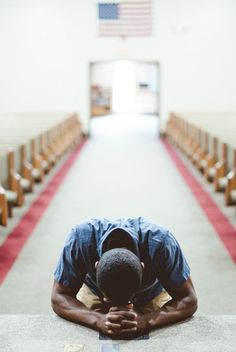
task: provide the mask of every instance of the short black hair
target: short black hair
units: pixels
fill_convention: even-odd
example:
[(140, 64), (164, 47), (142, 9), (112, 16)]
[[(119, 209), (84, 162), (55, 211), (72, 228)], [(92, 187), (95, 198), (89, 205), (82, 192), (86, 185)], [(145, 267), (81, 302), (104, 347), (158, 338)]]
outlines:
[(126, 304), (140, 288), (142, 280), (142, 266), (140, 261), (138, 257), (133, 253), (129, 250), (124, 248), (116, 248), (108, 251), (103, 254), (98, 264), (97, 269), (96, 276), (97, 284), (99, 289), (113, 304), (118, 306)]

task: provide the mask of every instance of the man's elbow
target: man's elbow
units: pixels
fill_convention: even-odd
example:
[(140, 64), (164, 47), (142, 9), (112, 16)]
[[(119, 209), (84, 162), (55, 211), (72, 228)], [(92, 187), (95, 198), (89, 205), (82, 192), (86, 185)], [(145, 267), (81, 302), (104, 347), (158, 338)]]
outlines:
[(51, 298), (51, 306), (54, 312), (59, 315), (59, 302), (57, 297), (58, 296), (54, 294), (56, 293), (52, 293)]
[(198, 307), (198, 300), (196, 294), (192, 296), (189, 302), (188, 312), (189, 314), (188, 316), (190, 317), (191, 316), (197, 311)]

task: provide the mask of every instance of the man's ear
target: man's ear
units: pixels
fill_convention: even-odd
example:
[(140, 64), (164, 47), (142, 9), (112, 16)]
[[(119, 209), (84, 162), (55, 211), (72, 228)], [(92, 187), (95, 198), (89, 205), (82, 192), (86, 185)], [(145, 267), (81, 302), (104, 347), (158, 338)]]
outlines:
[(99, 261), (96, 261), (95, 264), (95, 270), (97, 270), (97, 268)]
[[(141, 262), (142, 269), (144, 270), (145, 265), (143, 264), (145, 263)], [(95, 263), (95, 265), (96, 265), (96, 264)]]

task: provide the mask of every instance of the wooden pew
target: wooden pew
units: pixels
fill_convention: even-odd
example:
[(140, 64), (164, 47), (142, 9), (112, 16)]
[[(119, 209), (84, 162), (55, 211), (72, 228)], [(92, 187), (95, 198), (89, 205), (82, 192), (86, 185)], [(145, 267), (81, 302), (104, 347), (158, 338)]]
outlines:
[(187, 136), (184, 145), (184, 151), (186, 155), (190, 160), (193, 153), (193, 149), (195, 148), (195, 126), (188, 124), (187, 129)]
[(205, 132), (200, 129), (199, 131), (200, 135), (199, 140), (199, 147), (198, 147), (193, 155), (193, 160), (192, 160), (194, 164), (199, 170), (203, 172), (203, 171), (206, 166), (206, 159), (208, 152), (209, 134)]
[(42, 133), (39, 137), (39, 145), (40, 154), (43, 160), (43, 166), (45, 173), (51, 172), (50, 171), (55, 164), (56, 163), (56, 159), (55, 156), (50, 149), (47, 144), (47, 135), (46, 133)]
[(33, 192), (34, 188), (33, 165), (29, 162), (30, 158), (29, 153), (30, 152), (29, 147), (30, 149), (29, 142), (26, 143), (21, 145), (20, 148), (20, 156), (21, 164), (20, 166), (21, 172), (20, 172), (23, 178), (27, 179), (29, 183), (29, 192)]
[(12, 214), (12, 207), (15, 206), (19, 206), (23, 205), (24, 199), (22, 187), (20, 183), (20, 177), (16, 172), (12, 172), (11, 175), (10, 180), (9, 178), (7, 153), (6, 152), (0, 154), (0, 181), (1, 189), (4, 189), (8, 207), (8, 214), (11, 218)]
[(234, 157), (233, 164), (233, 169), (231, 170), (227, 176), (227, 183), (225, 191), (225, 204), (228, 205), (235, 205), (236, 203), (236, 147), (234, 150), (233, 159)]
[(32, 138), (34, 139), (31, 139), (31, 163), (33, 167), (32, 173), (33, 177), (36, 182), (42, 182), (44, 179), (45, 174), (43, 164), (43, 159), (39, 152), (39, 148), (38, 147), (36, 138)]
[(203, 173), (207, 181), (212, 182), (213, 182), (215, 174), (215, 164), (217, 163), (218, 159), (218, 138), (216, 137), (211, 137), (210, 135), (209, 142), (209, 152), (206, 157), (206, 164), (203, 170)]
[(224, 186), (224, 182), (227, 183), (224, 181), (223, 181), (226, 177), (226, 176), (228, 169), (228, 144), (226, 143), (221, 143), (221, 157), (219, 161), (215, 164), (214, 186), (214, 190), (217, 192), (224, 191), (225, 187)]
[(33, 191), (33, 184), (32, 169), (32, 165), (28, 163), (26, 159), (23, 159), (22, 152), (22, 148), (20, 147), (16, 147), (18, 148), (8, 150), (7, 154), (8, 164), (8, 181), (11, 185), (12, 179), (17, 174), (20, 179), (20, 184), (24, 193), (31, 192)]
[(18, 206), (22, 206), (24, 203), (24, 197), (23, 193), (24, 191), (22, 181), (22, 179), (19, 173), (16, 171), (14, 157), (14, 152), (13, 150), (9, 150), (7, 153), (7, 166), (8, 178), (7, 176), (8, 189), (12, 191), (17, 193), (17, 204)]
[(177, 140), (178, 140), (177, 135), (180, 130), (180, 127), (178, 125), (178, 119), (175, 115), (171, 113), (169, 119), (167, 123), (166, 130), (166, 134), (169, 140), (172, 144), (175, 144)]
[(188, 152), (188, 156), (194, 165), (197, 163), (200, 157), (199, 153), (201, 152), (202, 144), (202, 133), (201, 129), (195, 126), (193, 126), (192, 135), (192, 140), (191, 145)]
[(186, 156), (187, 152), (187, 151), (191, 142), (191, 135), (190, 130), (191, 132), (191, 127), (189, 123), (188, 122), (184, 122), (186, 123), (183, 126), (183, 137), (182, 142), (181, 149)]
[(48, 132), (48, 147), (52, 154), (54, 155), (55, 161), (56, 162), (59, 160), (62, 155), (62, 150), (59, 139), (59, 135), (55, 128), (51, 128)]
[(8, 218), (8, 209), (7, 198), (6, 193), (2, 186), (0, 184), (0, 224), (4, 226), (8, 225), (7, 224)]

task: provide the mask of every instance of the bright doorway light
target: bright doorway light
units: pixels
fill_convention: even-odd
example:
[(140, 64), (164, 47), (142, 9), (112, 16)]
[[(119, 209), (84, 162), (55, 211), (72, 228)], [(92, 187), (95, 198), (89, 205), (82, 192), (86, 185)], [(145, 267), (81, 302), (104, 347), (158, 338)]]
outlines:
[(116, 113), (123, 113), (132, 112), (135, 110), (136, 96), (136, 83), (135, 66), (133, 62), (123, 60), (115, 63), (114, 65), (112, 97), (112, 110)]

